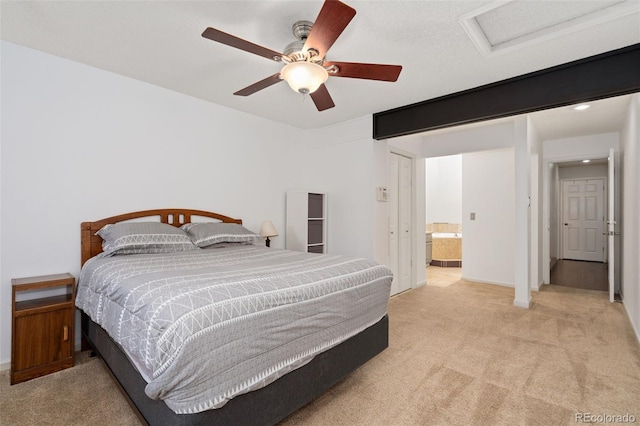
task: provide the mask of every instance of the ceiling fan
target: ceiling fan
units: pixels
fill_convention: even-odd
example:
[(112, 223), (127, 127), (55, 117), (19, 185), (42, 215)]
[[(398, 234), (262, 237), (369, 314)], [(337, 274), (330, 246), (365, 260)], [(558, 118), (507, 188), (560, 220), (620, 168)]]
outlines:
[(325, 0), (315, 22), (301, 21), (294, 23), (292, 30), (297, 40), (287, 45), (282, 53), (260, 46), (232, 35), (210, 27), (203, 32), (202, 37), (285, 64), (281, 71), (234, 93), (234, 95), (248, 96), (277, 83), (286, 80), (292, 89), (303, 94), (309, 94), (319, 112), (336, 106), (324, 84), (329, 76), (375, 80), (395, 82), (403, 67), (396, 65), (374, 64), (330, 61), (326, 61), (326, 54), (357, 12), (353, 8), (337, 0)]

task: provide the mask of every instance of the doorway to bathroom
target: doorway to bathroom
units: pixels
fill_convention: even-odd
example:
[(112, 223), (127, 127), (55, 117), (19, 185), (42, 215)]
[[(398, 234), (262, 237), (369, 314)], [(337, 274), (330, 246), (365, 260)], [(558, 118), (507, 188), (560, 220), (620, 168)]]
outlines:
[[(429, 269), (436, 267), (442, 269), (459, 268), (459, 279), (482, 283), (512, 286), (516, 271), (513, 259), (516, 243), (515, 184), (516, 156), (513, 146), (488, 150), (468, 152), (447, 156), (433, 156), (425, 160), (425, 225), (431, 236), (431, 259), (426, 273), (427, 285), (431, 282)], [(499, 127), (482, 129), (487, 133), (493, 133)]]
[(428, 285), (446, 286), (461, 279), (462, 271), (462, 237), (463, 233), (462, 224), (462, 155), (452, 155), (425, 159), (426, 217), (426, 250), (425, 262)]

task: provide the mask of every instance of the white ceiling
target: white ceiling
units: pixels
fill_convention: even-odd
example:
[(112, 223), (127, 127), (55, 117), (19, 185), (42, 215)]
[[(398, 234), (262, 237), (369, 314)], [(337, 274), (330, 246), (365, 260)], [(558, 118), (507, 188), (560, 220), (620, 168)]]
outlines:
[[(319, 0), (270, 1), (1, 1), (1, 39), (106, 70), (272, 120), (305, 129), (317, 128), (493, 82), (612, 50), (640, 42), (640, 0), (597, 1), (598, 6), (579, 19), (568, 15), (564, 21), (554, 12), (553, 26), (560, 22), (563, 28), (533, 28), (544, 32), (544, 38), (529, 34), (527, 43), (512, 45), (508, 51), (490, 55), (482, 54), (459, 20), (481, 9), (493, 9), (495, 1), (344, 1), (358, 11), (355, 17), (328, 53), (327, 60), (396, 64), (404, 66), (400, 78), (394, 83), (330, 77), (327, 86), (337, 107), (321, 112), (317, 111), (312, 101), (294, 92), (283, 82), (248, 97), (233, 96), (234, 92), (277, 72), (280, 67), (278, 63), (202, 38), (201, 33), (210, 26), (279, 52), (294, 39), (290, 31), (291, 25), (299, 19), (314, 20), (323, 3)], [(508, 21), (517, 33), (519, 18), (529, 27), (539, 13), (541, 23), (549, 21), (549, 1), (513, 0), (513, 4), (527, 2), (527, 14), (515, 13), (509, 19), (509, 7), (500, 12), (500, 19)], [(562, 7), (553, 10), (575, 10), (571, 5), (587, 3), (592, 0), (566, 0), (552, 2)], [(607, 13), (622, 4), (625, 8), (623, 13)], [(560, 115), (548, 114), (547, 118), (554, 122)], [(581, 24), (571, 29), (572, 20)]]
[(585, 103), (590, 106), (587, 110), (577, 111), (573, 106), (561, 107), (537, 112), (530, 114), (539, 136), (542, 140), (558, 139), (603, 133), (607, 133), (619, 131), (623, 128), (624, 123), (630, 103), (630, 95), (627, 95)]

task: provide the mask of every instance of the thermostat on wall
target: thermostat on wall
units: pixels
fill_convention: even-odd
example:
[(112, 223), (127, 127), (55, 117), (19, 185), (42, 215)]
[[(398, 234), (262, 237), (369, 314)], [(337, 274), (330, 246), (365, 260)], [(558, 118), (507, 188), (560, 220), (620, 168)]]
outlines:
[(385, 202), (388, 201), (388, 197), (387, 188), (385, 187), (378, 187), (377, 190), (377, 201), (381, 201)]

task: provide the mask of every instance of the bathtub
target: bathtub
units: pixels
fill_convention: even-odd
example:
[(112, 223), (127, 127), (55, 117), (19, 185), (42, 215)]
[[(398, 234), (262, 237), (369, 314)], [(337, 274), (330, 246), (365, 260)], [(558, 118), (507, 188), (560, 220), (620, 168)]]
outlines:
[(447, 267), (461, 267), (462, 257), (462, 233), (440, 233), (432, 233), (432, 258), (431, 265)]
[(432, 238), (462, 238), (462, 234), (460, 233), (447, 233), (439, 232), (437, 233), (432, 233)]

